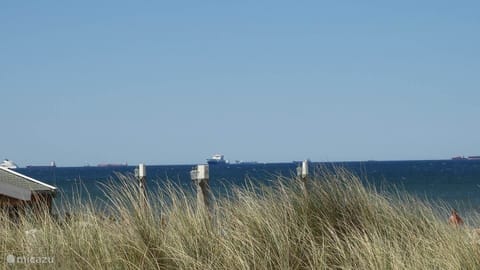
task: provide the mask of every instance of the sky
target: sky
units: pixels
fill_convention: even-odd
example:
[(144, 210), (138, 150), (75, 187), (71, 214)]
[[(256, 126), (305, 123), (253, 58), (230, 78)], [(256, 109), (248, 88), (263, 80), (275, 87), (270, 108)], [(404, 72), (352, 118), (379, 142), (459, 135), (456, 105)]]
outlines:
[(0, 85), (1, 101), (0, 158), (9, 158), (21, 166), (47, 164), (54, 159), (58, 166), (80, 166), (99, 163), (198, 164), (215, 153), (223, 153), (228, 160), (255, 160), (263, 162), (285, 162), (309, 158), (314, 161), (445, 159), (458, 155), (480, 155), (480, 34), (480, 1), (472, 1), (133, 1), (12, 1), (0, 2)]

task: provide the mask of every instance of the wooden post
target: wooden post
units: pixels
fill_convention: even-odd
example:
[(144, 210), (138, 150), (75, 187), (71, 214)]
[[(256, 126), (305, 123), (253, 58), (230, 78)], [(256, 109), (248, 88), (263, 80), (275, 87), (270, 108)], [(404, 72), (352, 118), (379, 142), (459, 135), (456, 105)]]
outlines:
[(191, 178), (194, 183), (196, 187), (197, 199), (197, 208), (202, 211), (206, 210), (210, 211), (209, 192), (210, 194), (209, 185), (209, 165), (197, 165), (191, 172)]
[(302, 183), (302, 189), (305, 196), (307, 196), (307, 184), (309, 172), (309, 162), (308, 160), (304, 160), (298, 168), (297, 166), (297, 175), (300, 179)]
[(146, 177), (147, 175), (146, 168), (145, 164), (141, 163), (140, 163), (138, 167), (135, 171), (135, 175), (138, 181), (139, 187), (139, 193), (140, 200), (142, 200), (145, 204), (146, 202), (146, 181), (147, 181)]

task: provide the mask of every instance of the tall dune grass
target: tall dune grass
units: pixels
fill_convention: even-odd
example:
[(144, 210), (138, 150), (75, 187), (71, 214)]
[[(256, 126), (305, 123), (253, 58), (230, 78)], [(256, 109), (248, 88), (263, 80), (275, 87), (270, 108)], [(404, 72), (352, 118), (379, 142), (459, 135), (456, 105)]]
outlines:
[(105, 188), (109, 197), (107, 215), (99, 213), (91, 204), (71, 205), (76, 212), (69, 220), (55, 219), (47, 214), (34, 217), (22, 216), (20, 223), (13, 223), (4, 217), (0, 223), (1, 245), (1, 256), (5, 259), (8, 253), (17, 256), (53, 256), (53, 264), (21, 264), (10, 265), (4, 262), (4, 266), (37, 269), (480, 269), (480, 245), (469, 227), (454, 228), (446, 223), (447, 209), (440, 209), (404, 194), (383, 194), (363, 185), (356, 176), (340, 168), (331, 172), (324, 172), (308, 182), (308, 195), (304, 195), (300, 182), (292, 179), (279, 179), (272, 187), (251, 185), (235, 189), (226, 196), (215, 200), (210, 214), (197, 210), (194, 194), (186, 192), (172, 184), (150, 194), (148, 201), (138, 200), (139, 191), (134, 180), (127, 177), (120, 177), (119, 184)]

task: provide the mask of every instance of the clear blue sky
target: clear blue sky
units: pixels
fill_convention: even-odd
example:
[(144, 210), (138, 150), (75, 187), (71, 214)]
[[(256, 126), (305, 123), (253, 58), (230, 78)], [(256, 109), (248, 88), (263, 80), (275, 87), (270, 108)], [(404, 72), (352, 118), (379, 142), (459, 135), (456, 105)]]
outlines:
[(440, 159), (458, 155), (480, 154), (480, 1), (429, 1), (199, 1), (3, 1), (0, 5), (0, 80), (2, 128), (0, 134), (0, 154), (24, 166), (30, 164), (46, 164), (53, 160), (62, 166), (117, 162), (158, 164), (199, 163), (218, 151), (231, 160), (288, 161), (309, 158), (315, 161), (364, 160)]

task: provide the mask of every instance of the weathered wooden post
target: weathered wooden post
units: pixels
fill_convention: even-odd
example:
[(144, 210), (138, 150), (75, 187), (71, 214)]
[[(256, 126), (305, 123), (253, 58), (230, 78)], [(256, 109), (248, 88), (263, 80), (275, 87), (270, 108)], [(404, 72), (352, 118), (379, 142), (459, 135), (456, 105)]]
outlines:
[(307, 160), (303, 160), (305, 161), (302, 161), (301, 165), (297, 167), (297, 175), (300, 179), (302, 182), (302, 187), (305, 197), (307, 194), (307, 184), (309, 173), (309, 161)]
[(146, 168), (145, 164), (141, 163), (140, 163), (138, 167), (138, 168), (135, 169), (135, 177), (137, 178), (139, 186), (140, 200), (141, 200), (146, 203), (146, 181), (147, 181), (146, 177), (147, 175)]
[(193, 168), (191, 172), (190, 172), (192, 180), (196, 186), (197, 200), (197, 209), (208, 210), (210, 209), (209, 200), (209, 165), (198, 165)]

